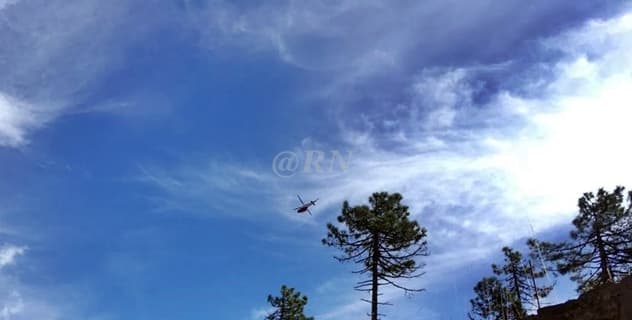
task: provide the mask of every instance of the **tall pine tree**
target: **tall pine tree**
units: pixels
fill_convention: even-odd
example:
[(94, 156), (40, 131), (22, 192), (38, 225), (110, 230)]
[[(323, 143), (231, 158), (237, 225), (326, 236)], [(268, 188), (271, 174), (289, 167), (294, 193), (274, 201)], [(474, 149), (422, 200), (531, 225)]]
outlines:
[(337, 219), (339, 223), (344, 224), (344, 228), (340, 229), (331, 223), (327, 224), (328, 232), (327, 236), (323, 241), (324, 245), (336, 247), (342, 251), (344, 255), (334, 257), (341, 262), (352, 262), (363, 265), (356, 273), (368, 275), (368, 279), (359, 282), (355, 289), (371, 293), (371, 320), (378, 320), (378, 305), (383, 304), (378, 301), (378, 291), (380, 286), (389, 285), (402, 289), (407, 292), (424, 290), (408, 288), (395, 281), (399, 279), (408, 279), (421, 276), (418, 272), (423, 265), (417, 263), (415, 257), (428, 255), (426, 238), (428, 232), (416, 222), (409, 219), (408, 207), (402, 204), (402, 196), (397, 193), (391, 194), (380, 192), (372, 195), (369, 199), (370, 206), (365, 205), (350, 207), (348, 202), (344, 201), (341, 215)]
[(266, 317), (266, 320), (313, 320), (313, 317), (308, 317), (304, 315), (304, 308), (308, 300), (307, 296), (301, 296), (301, 293), (292, 288), (282, 285), (281, 290), (281, 296), (278, 297), (268, 296), (268, 302), (276, 309)]
[(521, 253), (508, 247), (502, 249), (504, 256), (504, 265), (492, 265), (492, 269), (495, 274), (501, 278), (508, 293), (508, 298), (513, 319), (524, 319), (527, 314), (527, 308), (532, 309), (536, 309), (540, 308), (540, 299), (546, 297), (552, 289), (552, 286), (546, 286), (539, 284), (538, 280), (545, 275), (543, 270), (536, 270), (532, 262), (522, 257)]
[[(612, 193), (600, 188), (596, 194), (590, 192), (585, 194), (578, 200), (579, 213), (573, 221), (574, 228), (570, 233), (570, 241), (555, 243), (542, 242), (531, 238), (528, 243), (534, 250), (540, 250), (547, 260), (556, 263), (556, 271), (563, 275), (570, 274), (572, 279), (578, 283), (578, 291), (585, 292), (605, 283), (614, 282), (629, 274), (632, 269), (632, 211), (629, 202), (626, 208), (625, 201), (624, 187), (618, 186)], [(632, 191), (627, 196), (632, 203)]]
[(470, 300), (471, 310), (468, 314), (468, 318), (471, 320), (510, 320), (510, 310), (511, 310), (508, 297), (509, 295), (506, 289), (498, 278), (494, 277), (486, 277), (481, 280), (475, 285), (474, 290), (476, 297)]

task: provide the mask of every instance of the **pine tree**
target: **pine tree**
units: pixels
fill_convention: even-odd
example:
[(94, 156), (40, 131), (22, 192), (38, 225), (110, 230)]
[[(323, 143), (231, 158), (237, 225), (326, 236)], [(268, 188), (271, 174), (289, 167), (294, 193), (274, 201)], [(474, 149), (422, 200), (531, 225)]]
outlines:
[(394, 281), (398, 279), (408, 279), (421, 276), (418, 272), (423, 266), (416, 261), (415, 257), (428, 255), (426, 238), (427, 232), (425, 228), (420, 227), (416, 221), (409, 220), (408, 207), (402, 204), (402, 196), (397, 193), (391, 194), (380, 192), (372, 195), (369, 199), (370, 207), (365, 205), (352, 207), (345, 200), (338, 222), (344, 224), (345, 229), (339, 229), (331, 223), (327, 225), (328, 233), (322, 244), (340, 249), (345, 254), (334, 257), (341, 262), (352, 262), (363, 265), (356, 273), (368, 275), (368, 279), (357, 283), (356, 290), (371, 292), (371, 320), (378, 320), (378, 305), (383, 304), (378, 301), (378, 291), (380, 286), (389, 285), (411, 292), (421, 291), (424, 289), (410, 289)]
[(499, 279), (495, 277), (486, 277), (481, 280), (475, 285), (474, 290), (476, 297), (470, 300), (471, 310), (467, 317), (471, 320), (481, 319), (503, 320), (507, 320), (511, 319), (509, 314), (510, 306), (507, 298), (509, 294)]
[(579, 213), (573, 221), (574, 230), (570, 232), (570, 241), (555, 243), (541, 242), (532, 238), (527, 242), (533, 250), (540, 250), (547, 260), (556, 263), (556, 271), (563, 275), (571, 274), (571, 279), (578, 282), (578, 292), (585, 292), (603, 284), (616, 281), (629, 274), (632, 267), (632, 206), (632, 192), (628, 193), (628, 208), (624, 203), (624, 187), (619, 186), (611, 193), (601, 188), (595, 195), (591, 192), (585, 194), (578, 200)]
[(275, 309), (275, 311), (269, 314), (266, 318), (266, 320), (313, 320), (313, 317), (308, 317), (304, 315), (304, 308), (308, 300), (307, 296), (301, 296), (301, 293), (292, 288), (282, 285), (281, 290), (281, 296), (279, 297), (268, 296), (268, 301)]
[(545, 274), (543, 270), (536, 270), (530, 260), (525, 259), (521, 253), (505, 246), (502, 250), (504, 254), (504, 265), (492, 265), (493, 272), (502, 279), (509, 295), (508, 297), (511, 308), (512, 319), (522, 319), (526, 318), (527, 312), (527, 308), (536, 309), (540, 309), (540, 299), (547, 296), (553, 288), (550, 286), (538, 285), (538, 279), (542, 278)]

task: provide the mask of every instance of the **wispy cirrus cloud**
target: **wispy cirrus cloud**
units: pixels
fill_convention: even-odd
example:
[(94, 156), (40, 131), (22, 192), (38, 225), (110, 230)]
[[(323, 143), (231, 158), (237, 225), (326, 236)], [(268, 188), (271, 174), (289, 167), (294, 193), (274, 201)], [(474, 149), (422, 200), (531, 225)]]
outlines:
[[(4, 1), (0, 8), (3, 17), (0, 21), (0, 41), (5, 44), (0, 49), (0, 66), (3, 71), (0, 75), (0, 146), (11, 147), (19, 147), (27, 144), (30, 133), (46, 125), (69, 109), (75, 106), (82, 90), (102, 72), (108, 59), (102, 46), (112, 23), (101, 23), (96, 21), (94, 13), (108, 7), (98, 5), (92, 1), (72, 5), (68, 4), (40, 3), (36, 1)], [(39, 6), (34, 11), (33, 6)]]
[(29, 268), (21, 257), (28, 255), (28, 247), (9, 244), (3, 244), (0, 248), (0, 320), (17, 320), (38, 319), (47, 320), (70, 319), (81, 319), (110, 320), (114, 318), (104, 314), (88, 313), (84, 310), (85, 305), (83, 300), (76, 297), (80, 296), (67, 287), (57, 287), (53, 288), (35, 285), (25, 281), (21, 277), (23, 273), (17, 271)]
[[(110, 101), (92, 101), (92, 96), (112, 72), (119, 68), (127, 49), (146, 35), (178, 25), (178, 34), (200, 35), (202, 47), (221, 48), (213, 53), (236, 52), (230, 48), (239, 48), (238, 53), (271, 52), (279, 56), (282, 61), (325, 77), (325, 89), (313, 92), (319, 97), (340, 93), (364, 84), (366, 78), (382, 78), (381, 85), (392, 83), (398, 85), (421, 65), (446, 65), (446, 60), (461, 63), (487, 63), (500, 57), (508, 57), (515, 48), (519, 37), (532, 30), (553, 31), (556, 25), (543, 18), (542, 11), (551, 10), (561, 13), (558, 20), (604, 8), (608, 5), (585, 4), (570, 6), (563, 1), (544, 1), (527, 4), (521, 1), (509, 1), (495, 8), (500, 14), (489, 17), (486, 1), (455, 5), (451, 2), (435, 1), (420, 3), (412, 1), (393, 6), (386, 2), (349, 0), (338, 2), (317, 1), (308, 3), (284, 1), (261, 5), (242, 5), (221, 1), (200, 2), (185, 0), (166, 5), (172, 15), (144, 17), (142, 24), (136, 23), (135, 13), (143, 11), (142, 5), (128, 1), (112, 4), (99, 1), (85, 1), (80, 4), (70, 4), (62, 1), (11, 0), (1, 2), (0, 41), (7, 44), (0, 49), (0, 96), (0, 146), (19, 147), (28, 144), (30, 134), (49, 125), (60, 116), (89, 111), (124, 113), (149, 113), (153, 110), (142, 108), (144, 104), (165, 104), (165, 99), (154, 93), (136, 94)], [(508, 26), (501, 32), (496, 31), (493, 41), (475, 41), (487, 37), (489, 27), (494, 24)], [(471, 13), (466, 19), (461, 16), (463, 10)], [(464, 33), (472, 33), (466, 39)]]
[[(318, 78), (318, 89), (311, 93), (321, 98), (334, 94), (340, 97), (354, 91), (391, 89), (395, 86), (400, 86), (423, 67), (434, 67), (460, 65), (490, 64), (513, 59), (514, 53), (528, 49), (537, 37), (558, 33), (561, 25), (573, 22), (576, 18), (606, 12), (615, 5), (594, 1), (588, 1), (572, 5), (564, 1), (509, 1), (491, 4), (487, 1), (423, 1), (403, 1), (394, 6), (387, 1), (377, 0), (368, 1), (348, 0), (334, 2), (326, 1), (303, 2), (290, 0), (258, 5), (236, 4), (225, 1), (206, 2), (184, 1), (190, 24), (201, 33), (202, 44), (220, 55), (227, 48), (235, 48), (250, 53), (271, 53), (284, 62), (304, 70), (314, 71), (326, 79)], [(379, 80), (374, 83), (365, 81), (368, 79)]]
[[(16, 315), (23, 311), (24, 305), (22, 298), (19, 292), (14, 290), (9, 290), (5, 293), (5, 289), (0, 286), (0, 293), (2, 293), (3, 301), (0, 305), (0, 319), (11, 319)], [(3, 245), (0, 249), (0, 285), (3, 285), (2, 276), (3, 268), (14, 264), (16, 258), (24, 253), (26, 247), (22, 247), (10, 245)]]
[(0, 10), (4, 9), (4, 8), (15, 4), (20, 0), (3, 0), (1, 1), (0, 2)]
[(264, 307), (260, 308), (252, 309), (250, 319), (253, 320), (264, 320), (267, 316), (268, 315), (274, 311), (274, 309), (270, 307), (262, 308)]
[(12, 265), (15, 261), (16, 258), (24, 254), (26, 247), (22, 246), (7, 245), (3, 245), (0, 249), (0, 269), (6, 266)]
[[(545, 49), (564, 52), (564, 57), (550, 65), (553, 77), (528, 77), (524, 82), (528, 86), (496, 92), (485, 105), (475, 104), (472, 99), (452, 99), (455, 95), (475, 92), (476, 83), (463, 82), (472, 71), (466, 69), (459, 71), (450, 70), (434, 79), (422, 79), (422, 83), (430, 83), (444, 89), (445, 76), (454, 90), (432, 90), (421, 92), (440, 112), (438, 117), (432, 117), (433, 111), (421, 113), (424, 117), (416, 121), (417, 131), (408, 118), (393, 125), (402, 131), (375, 130), (375, 124), (366, 127), (365, 131), (342, 131), (353, 137), (359, 135), (370, 139), (349, 139), (372, 151), (359, 159), (365, 159), (377, 153), (386, 157), (382, 168), (374, 170), (375, 184), (365, 170), (361, 184), (346, 184), (347, 188), (358, 189), (365, 185), (383, 185), (407, 194), (418, 219), (429, 226), (435, 256), (425, 260), (431, 265), (426, 278), (410, 283), (419, 285), (430, 279), (438, 279), (449, 270), (488, 257), (501, 244), (509, 244), (530, 235), (530, 223), (538, 231), (567, 223), (576, 210), (576, 199), (583, 193), (603, 186), (628, 185), (632, 178), (625, 168), (632, 159), (632, 152), (624, 147), (628, 135), (626, 121), (632, 117), (632, 112), (626, 105), (632, 89), (632, 61), (627, 53), (632, 47), (632, 14), (627, 13), (611, 19), (592, 21), (583, 26), (542, 42)], [(407, 152), (393, 151), (376, 141), (394, 139), (411, 147)], [(460, 259), (444, 259), (455, 252)], [(471, 262), (464, 261), (461, 257), (475, 257)], [(539, 84), (537, 92), (529, 84)]]
[(184, 162), (175, 167), (164, 168), (153, 164), (139, 166), (140, 172), (136, 179), (145, 185), (154, 187), (155, 192), (150, 198), (154, 203), (156, 211), (190, 213), (208, 215), (230, 216), (244, 218), (252, 218), (254, 212), (260, 213), (259, 209), (271, 206), (271, 201), (278, 193), (278, 187), (275, 183), (276, 177), (271, 172), (257, 171), (234, 164), (223, 162), (210, 158), (202, 161)]
[(27, 137), (28, 133), (45, 125), (55, 117), (56, 111), (50, 109), (37, 107), (9, 96), (5, 95), (0, 92), (0, 146), (17, 147), (24, 145), (27, 141)]
[(80, 112), (102, 112), (119, 113), (124, 108), (130, 108), (125, 101), (115, 102), (90, 100), (110, 74), (119, 68), (125, 51), (133, 41), (142, 38), (160, 24), (154, 19), (147, 19), (145, 24), (137, 24), (133, 18), (134, 6), (133, 2), (106, 3), (99, 1), (85, 1), (78, 4), (61, 1), (17, 0), (0, 2), (0, 57), (0, 147), (20, 148), (28, 144), (31, 135), (50, 124), (59, 117)]
[(31, 293), (33, 289), (26, 287), (6, 269), (18, 267), (17, 259), (26, 253), (27, 248), (23, 246), (19, 246), (4, 244), (0, 249), (0, 319), (6, 320), (19, 319), (30, 319), (34, 317), (41, 319), (60, 319), (61, 315), (55, 311), (55, 307), (41, 300), (32, 296), (24, 296)]
[[(292, 180), (277, 177), (269, 170), (211, 161), (207, 165), (185, 164), (173, 170), (163, 170), (157, 175), (143, 169), (145, 181), (153, 183), (171, 194), (187, 193), (192, 199), (211, 192), (197, 192), (207, 187), (219, 193), (257, 194), (273, 198), (296, 187), (321, 195), (325, 206), (339, 204), (344, 198), (362, 202), (373, 190), (401, 190), (414, 205), (413, 209), (423, 218), (425, 207), (439, 213), (435, 218), (443, 223), (449, 222), (453, 214), (467, 214), (456, 219), (466, 229), (480, 227), (478, 231), (500, 236), (507, 241), (514, 238), (517, 233), (505, 234), (500, 229), (510, 221), (519, 224), (531, 217), (541, 229), (558, 223), (574, 210), (576, 197), (582, 192), (604, 185), (624, 184), (630, 180), (621, 169), (631, 156), (627, 150), (619, 147), (625, 136), (625, 123), (630, 111), (624, 106), (630, 84), (629, 67), (632, 63), (625, 53), (632, 44), (629, 38), (629, 14), (608, 20), (591, 22), (582, 27), (542, 41), (544, 49), (565, 52), (564, 57), (548, 65), (555, 77), (524, 72), (524, 86), (496, 91), (482, 104), (475, 102), (481, 70), (488, 73), (490, 68), (435, 68), (424, 71), (403, 91), (409, 93), (408, 101), (383, 111), (360, 113), (364, 125), (354, 127), (340, 126), (340, 146), (352, 149), (353, 157), (348, 171), (339, 175), (298, 175)], [(610, 168), (592, 171), (605, 161), (601, 154), (609, 154)], [(592, 53), (582, 49), (587, 43), (593, 44)], [(534, 83), (545, 83), (536, 90), (530, 86)], [(586, 154), (585, 149), (588, 145), (594, 151)], [(487, 212), (494, 212), (494, 216), (486, 219)], [(600, 51), (595, 41), (604, 43)], [(299, 150), (311, 148), (303, 145)]]
[[(632, 14), (626, 13), (604, 20), (593, 20), (582, 26), (539, 41), (538, 52), (543, 56), (558, 55), (554, 61), (544, 60), (530, 68), (518, 70), (508, 85), (486, 92), (483, 74), (506, 73), (511, 64), (433, 68), (424, 69), (402, 90), (407, 98), (389, 108), (359, 110), (352, 107), (340, 111), (339, 146), (351, 149), (354, 156), (347, 172), (337, 176), (299, 175), (290, 183), (280, 183), (265, 170), (253, 172), (253, 176), (268, 176), (258, 182), (266, 191), (255, 190), (244, 180), (231, 186), (196, 178), (187, 180), (200, 182), (197, 188), (226, 186), (230, 192), (249, 192), (277, 201), (288, 198), (297, 187), (303, 192), (320, 196), (324, 208), (334, 208), (347, 198), (352, 204), (364, 202), (369, 194), (378, 190), (401, 191), (413, 211), (413, 216), (429, 228), (434, 258), (430, 258), (438, 268), (428, 270), (427, 277), (411, 284), (423, 284), (426, 279), (441, 279), (441, 273), (488, 257), (502, 244), (509, 244), (530, 235), (530, 224), (538, 232), (567, 223), (575, 211), (576, 200), (584, 191), (629, 184), (632, 177), (625, 169), (632, 160), (632, 153), (626, 148), (628, 120), (632, 118), (632, 112), (626, 103), (632, 99), (632, 60), (628, 53), (632, 48)], [(330, 319), (343, 314), (356, 314), (360, 305), (353, 304), (341, 306), (331, 313)], [(186, 169), (198, 174), (213, 173), (203, 167), (191, 166)], [(334, 218), (327, 209), (315, 219), (328, 220)], [(345, 120), (352, 114), (360, 121), (351, 127)], [(453, 259), (469, 255), (473, 260)]]

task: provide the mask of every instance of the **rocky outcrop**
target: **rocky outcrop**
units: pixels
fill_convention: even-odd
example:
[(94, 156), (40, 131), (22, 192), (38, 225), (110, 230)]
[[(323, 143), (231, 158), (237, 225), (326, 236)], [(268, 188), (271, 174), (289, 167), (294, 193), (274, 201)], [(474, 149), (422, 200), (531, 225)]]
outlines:
[(568, 301), (562, 304), (541, 308), (536, 316), (532, 316), (527, 320), (632, 320), (632, 277), (628, 277), (617, 284), (608, 284), (581, 295), (578, 299)]

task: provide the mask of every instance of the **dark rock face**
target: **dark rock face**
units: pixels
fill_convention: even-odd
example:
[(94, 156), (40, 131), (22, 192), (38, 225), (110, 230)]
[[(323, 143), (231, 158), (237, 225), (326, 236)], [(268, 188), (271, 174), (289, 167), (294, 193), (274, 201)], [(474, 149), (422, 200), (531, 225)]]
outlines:
[(617, 284), (609, 284), (584, 294), (575, 300), (570, 300), (562, 304), (541, 308), (536, 316), (530, 316), (527, 320), (632, 320), (632, 277), (628, 277)]

